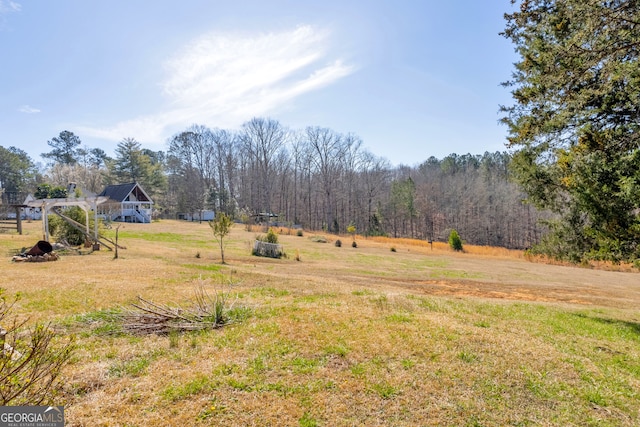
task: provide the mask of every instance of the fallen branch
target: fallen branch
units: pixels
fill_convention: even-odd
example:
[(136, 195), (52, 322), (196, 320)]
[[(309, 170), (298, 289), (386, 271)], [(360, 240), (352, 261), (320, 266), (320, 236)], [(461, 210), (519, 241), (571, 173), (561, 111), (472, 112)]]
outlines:
[(216, 292), (212, 298), (201, 285), (196, 291), (195, 303), (193, 307), (187, 308), (176, 306), (162, 305), (143, 298), (139, 296), (137, 303), (132, 304), (134, 309), (126, 309), (121, 316), (124, 330), (134, 334), (166, 334), (176, 331), (193, 331), (209, 329), (216, 329), (230, 323), (230, 319), (226, 312), (231, 308), (227, 306), (228, 292)]

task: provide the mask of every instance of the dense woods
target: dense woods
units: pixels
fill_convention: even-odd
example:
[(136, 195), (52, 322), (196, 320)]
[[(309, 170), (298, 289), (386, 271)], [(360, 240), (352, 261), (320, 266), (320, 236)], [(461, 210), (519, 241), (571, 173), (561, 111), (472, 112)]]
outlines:
[[(125, 138), (117, 146), (113, 159), (100, 150), (80, 149), (80, 138), (67, 131), (48, 143), (54, 149), (43, 157), (52, 160), (41, 179), (53, 186), (64, 186), (71, 181), (87, 191), (98, 192), (107, 184), (138, 181), (154, 199), (158, 217), (175, 218), (178, 213), (194, 213), (209, 209), (225, 213), (237, 220), (254, 221), (259, 213), (269, 213), (278, 224), (345, 234), (351, 225), (362, 235), (385, 235), (447, 241), (451, 229), (455, 229), (466, 243), (517, 248), (529, 247), (541, 238), (540, 212), (524, 202), (525, 195), (510, 179), (511, 156), (504, 152), (458, 155), (452, 154), (442, 159), (431, 157), (420, 164), (395, 166), (365, 149), (358, 135), (340, 133), (328, 128), (314, 127), (293, 131), (270, 118), (253, 118), (236, 131), (211, 128), (196, 124), (169, 138), (166, 151), (156, 152), (144, 149), (134, 138)], [(12, 191), (33, 191), (37, 182), (35, 173), (26, 180)], [(10, 149), (2, 151), (12, 153), (24, 161), (18, 150)], [(16, 162), (16, 168), (24, 168), (24, 163)]]

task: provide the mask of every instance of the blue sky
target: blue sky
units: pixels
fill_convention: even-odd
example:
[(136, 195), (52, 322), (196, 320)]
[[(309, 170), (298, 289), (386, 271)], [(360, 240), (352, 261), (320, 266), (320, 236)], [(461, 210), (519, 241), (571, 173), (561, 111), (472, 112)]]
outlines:
[(183, 1), (85, 0), (0, 0), (0, 145), (20, 147), (39, 163), (41, 153), (51, 151), (46, 142), (65, 130), (74, 132), (88, 148), (100, 147), (110, 154), (123, 138), (135, 138), (145, 149), (167, 150), (167, 139), (193, 124), (234, 130), (253, 117), (269, 117), (294, 130), (317, 125), (360, 136), (366, 149), (397, 164), (415, 165), (433, 156), (505, 150), (506, 127), (499, 125), (498, 105), (511, 103), (510, 93), (499, 84), (509, 78), (516, 57), (512, 45), (498, 34), (504, 27), (503, 14), (512, 8), (509, 1), (444, 0), (241, 1), (187, 0)]

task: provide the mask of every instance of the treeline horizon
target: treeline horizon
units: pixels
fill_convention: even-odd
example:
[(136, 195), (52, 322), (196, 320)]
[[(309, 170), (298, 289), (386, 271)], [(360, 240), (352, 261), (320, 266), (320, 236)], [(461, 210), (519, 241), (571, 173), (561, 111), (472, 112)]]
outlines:
[(238, 220), (249, 221), (261, 212), (278, 215), (278, 223), (343, 234), (349, 226), (355, 226), (358, 234), (413, 238), (446, 241), (450, 230), (455, 229), (466, 243), (471, 244), (523, 249), (538, 243), (544, 231), (540, 221), (545, 215), (526, 203), (526, 195), (511, 179), (510, 167), (511, 155), (506, 152), (460, 155), (453, 153), (441, 159), (432, 156), (413, 166), (404, 165), (392, 166), (389, 161), (364, 149), (362, 141), (357, 135), (340, 133), (328, 128), (310, 126), (302, 130), (290, 131), (275, 120), (267, 118), (253, 118), (236, 131), (194, 125), (168, 139), (166, 152), (144, 149), (134, 138), (124, 138), (115, 149), (115, 157), (109, 157), (101, 148), (87, 149), (73, 132), (64, 131), (47, 143), (53, 149), (41, 156), (50, 161), (45, 171), (39, 171), (25, 151), (12, 147), (0, 149), (0, 185), (7, 195), (13, 193), (34, 193), (40, 184), (65, 187), (71, 181), (87, 191), (98, 193), (107, 185), (134, 181), (140, 183), (155, 202), (156, 218), (176, 218), (179, 213), (196, 213), (203, 210), (223, 212)]

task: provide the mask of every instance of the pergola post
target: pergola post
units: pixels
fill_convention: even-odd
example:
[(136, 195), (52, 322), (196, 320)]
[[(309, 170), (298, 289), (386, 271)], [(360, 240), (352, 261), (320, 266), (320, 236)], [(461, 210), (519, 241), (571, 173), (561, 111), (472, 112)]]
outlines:
[(16, 206), (15, 208), (16, 212), (17, 230), (18, 234), (21, 235), (22, 235), (22, 220), (20, 211), (21, 209), (20, 207)]

